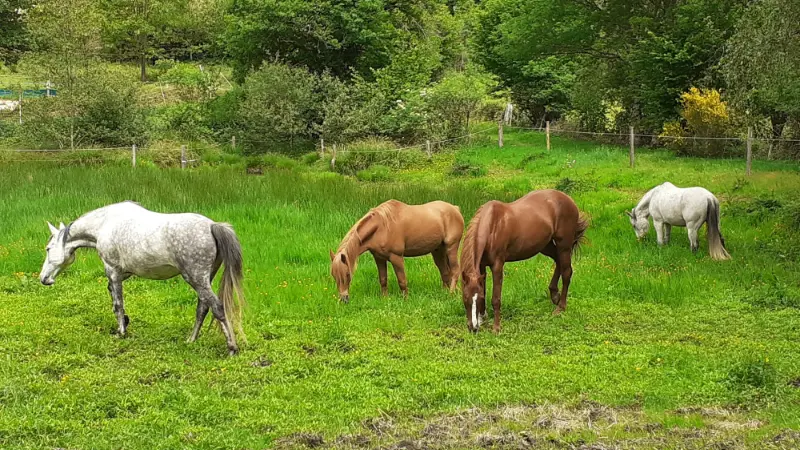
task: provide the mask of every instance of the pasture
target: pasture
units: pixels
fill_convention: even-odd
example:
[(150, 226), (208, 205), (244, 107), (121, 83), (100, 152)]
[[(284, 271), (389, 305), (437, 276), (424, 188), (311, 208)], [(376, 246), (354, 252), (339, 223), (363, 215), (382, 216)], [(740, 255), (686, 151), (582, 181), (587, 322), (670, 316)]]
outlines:
[[(503, 151), (487, 143), (434, 156), (433, 162), (393, 173), (391, 182), (371, 183), (299, 166), (249, 177), (241, 167), (215, 166), (185, 170), (122, 166), (64, 167), (33, 163), (0, 165), (0, 444), (4, 448), (262, 448), (266, 447), (403, 448), (636, 447), (790, 447), (800, 442), (800, 251), (798, 244), (800, 174), (796, 164), (756, 161), (753, 176), (745, 178), (742, 160), (678, 159), (664, 151), (639, 151), (636, 169), (628, 169), (625, 148), (556, 139), (549, 154), (538, 134), (508, 133)], [(502, 333), (468, 333), (461, 297), (444, 291), (430, 256), (406, 260), (410, 297), (403, 299), (390, 269), (388, 297), (381, 297), (374, 262), (363, 254), (351, 288), (349, 305), (339, 303), (329, 269), (329, 252), (368, 209), (391, 197), (412, 204), (441, 199), (460, 206), (466, 220), (488, 199), (510, 201), (533, 189), (555, 187), (567, 191), (592, 220), (587, 243), (575, 264), (567, 312), (554, 318), (547, 292), (553, 261), (543, 256), (506, 266)], [(222, 333), (206, 326), (196, 344), (186, 344), (197, 304), (192, 289), (181, 280), (155, 281), (131, 279), (124, 284), (130, 336), (121, 340), (111, 334), (115, 321), (101, 263), (93, 251), (79, 251), (76, 263), (48, 288), (38, 282), (49, 221), (67, 223), (89, 210), (128, 198), (160, 212), (194, 211), (234, 225), (244, 250), (247, 342), (238, 356), (227, 358)], [(722, 201), (722, 230), (733, 260), (716, 263), (709, 258), (703, 227), (699, 253), (692, 255), (684, 228), (674, 228), (671, 245), (658, 249), (653, 229), (646, 240), (638, 243), (625, 214), (648, 189), (668, 179), (679, 186), (703, 185)], [(454, 159), (484, 167), (470, 176), (451, 175)]]

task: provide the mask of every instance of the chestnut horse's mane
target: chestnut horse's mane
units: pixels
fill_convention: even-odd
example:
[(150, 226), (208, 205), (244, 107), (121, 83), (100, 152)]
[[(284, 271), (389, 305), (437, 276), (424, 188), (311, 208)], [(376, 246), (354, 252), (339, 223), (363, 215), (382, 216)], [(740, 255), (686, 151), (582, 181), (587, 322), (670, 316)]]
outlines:
[(480, 224), (482, 216), (490, 209), (491, 203), (486, 203), (478, 209), (468, 225), (463, 243), (460, 264), (463, 273), (474, 274), (479, 273), (479, 265), (480, 263), (478, 259), (482, 257), (483, 249), (478, 250)]
[(356, 253), (363, 242), (363, 240), (358, 231), (361, 225), (365, 223), (374, 217), (380, 220), (382, 225), (386, 227), (395, 220), (394, 215), (395, 211), (393, 207), (395, 202), (392, 199), (373, 208), (358, 221), (354, 224), (344, 237), (336, 253), (342, 252), (350, 257), (351, 263), (354, 267), (358, 256)]

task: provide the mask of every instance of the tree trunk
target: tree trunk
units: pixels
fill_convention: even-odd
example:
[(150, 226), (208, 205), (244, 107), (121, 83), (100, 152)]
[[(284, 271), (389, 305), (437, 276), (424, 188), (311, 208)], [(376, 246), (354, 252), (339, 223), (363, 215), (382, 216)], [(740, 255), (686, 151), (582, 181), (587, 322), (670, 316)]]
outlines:
[(146, 68), (146, 58), (144, 54), (143, 53), (140, 57), (140, 79), (143, 83), (147, 81)]

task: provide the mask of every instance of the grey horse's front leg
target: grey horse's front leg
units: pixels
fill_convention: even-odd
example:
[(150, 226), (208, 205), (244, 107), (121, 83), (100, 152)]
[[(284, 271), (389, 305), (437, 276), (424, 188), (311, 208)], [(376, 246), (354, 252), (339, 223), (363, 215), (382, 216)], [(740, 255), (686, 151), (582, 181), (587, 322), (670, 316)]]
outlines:
[(124, 306), (122, 282), (127, 278), (121, 273), (113, 267), (106, 266), (106, 274), (108, 278), (108, 289), (112, 299), (113, 310), (118, 322), (118, 336), (123, 338), (126, 334), (126, 329), (129, 323), (129, 319), (124, 310)]

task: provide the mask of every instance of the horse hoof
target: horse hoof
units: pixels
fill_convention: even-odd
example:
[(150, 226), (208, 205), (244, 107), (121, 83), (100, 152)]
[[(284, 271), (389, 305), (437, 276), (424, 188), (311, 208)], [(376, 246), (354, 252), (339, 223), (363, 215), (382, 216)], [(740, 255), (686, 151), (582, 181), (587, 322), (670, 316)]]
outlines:
[(238, 354), (239, 350), (238, 348), (229, 348), (228, 352), (229, 356), (234, 356)]
[(554, 293), (556, 294), (551, 294), (551, 302), (555, 305), (557, 305), (560, 301), (560, 294), (558, 293)]
[(553, 316), (558, 316), (565, 310), (559, 307), (557, 307), (552, 313)]

